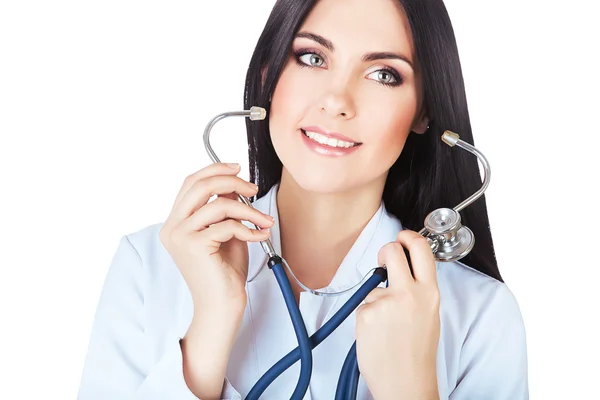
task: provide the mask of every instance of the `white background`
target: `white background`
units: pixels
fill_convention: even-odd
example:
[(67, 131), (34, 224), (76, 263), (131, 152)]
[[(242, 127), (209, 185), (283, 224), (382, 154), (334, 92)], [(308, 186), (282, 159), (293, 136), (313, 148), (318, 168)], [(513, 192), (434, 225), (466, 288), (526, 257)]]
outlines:
[[(142, 1), (10, 1), (0, 4), (0, 399), (76, 398), (96, 305), (104, 278), (120, 237), (166, 218), (184, 177), (209, 163), (201, 138), (205, 125), (215, 114), (241, 108), (245, 73), (253, 48), (274, 2), (245, 0), (156, 2)], [(447, 0), (461, 55), (476, 146), (486, 155), (492, 166), (492, 179), (486, 197), (500, 271), (521, 305), (528, 337), (530, 392), (533, 399), (589, 398), (597, 392), (599, 320), (598, 198), (592, 195), (598, 192), (599, 99), (598, 30), (592, 1), (509, 1)], [(214, 131), (213, 145), (222, 160), (242, 162), (244, 179), (248, 177), (244, 123), (241, 118), (222, 121)]]

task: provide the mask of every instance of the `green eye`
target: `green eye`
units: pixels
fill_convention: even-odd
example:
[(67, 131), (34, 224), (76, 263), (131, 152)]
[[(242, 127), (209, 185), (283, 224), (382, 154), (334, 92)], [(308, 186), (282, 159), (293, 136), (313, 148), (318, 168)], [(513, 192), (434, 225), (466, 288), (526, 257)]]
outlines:
[(312, 53), (307, 53), (305, 54), (300, 56), (299, 59), (304, 63), (308, 65), (317, 67), (322, 66), (323, 62), (323, 60), (319, 55)]
[(375, 80), (381, 84), (388, 86), (397, 86), (403, 83), (403, 79), (396, 71), (386, 68), (375, 71), (367, 76)]
[(388, 71), (384, 70), (378, 70), (368, 75), (371, 76), (376, 76), (376, 80), (382, 83), (389, 84), (395, 83), (396, 79), (393, 75), (393, 74)]
[(389, 83), (393, 82), (394, 78), (389, 72), (385, 71), (379, 71), (378, 76), (378, 77), (382, 82)]

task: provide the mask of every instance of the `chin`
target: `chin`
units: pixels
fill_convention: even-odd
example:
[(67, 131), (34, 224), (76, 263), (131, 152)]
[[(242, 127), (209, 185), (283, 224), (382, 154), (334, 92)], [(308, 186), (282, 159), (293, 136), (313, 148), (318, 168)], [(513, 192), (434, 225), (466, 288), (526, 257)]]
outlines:
[(330, 194), (342, 192), (352, 189), (357, 183), (356, 179), (349, 180), (347, 177), (340, 176), (340, 174), (330, 171), (329, 173), (309, 168), (307, 168), (304, 163), (297, 168), (287, 169), (288, 179), (291, 177), (294, 183), (305, 191), (310, 192), (326, 194)]

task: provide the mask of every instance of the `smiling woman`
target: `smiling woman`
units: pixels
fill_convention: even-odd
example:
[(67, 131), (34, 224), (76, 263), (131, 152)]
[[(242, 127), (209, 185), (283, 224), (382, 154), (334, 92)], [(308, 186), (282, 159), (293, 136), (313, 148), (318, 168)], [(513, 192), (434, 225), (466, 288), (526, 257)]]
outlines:
[[(388, 171), (400, 154), (410, 132), (425, 133), (429, 120), (423, 112), (419, 77), (413, 69), (414, 50), (408, 21), (395, 2), (389, 1), (366, 2), (361, 1), (344, 4), (340, 13), (341, 3), (334, 1), (317, 2), (294, 37), (272, 96), (269, 125), (273, 146), (283, 164), (283, 174), (293, 177), (294, 185), (311, 192), (338, 192), (352, 197), (360, 187), (370, 187), (371, 205), (364, 210), (369, 213), (379, 202)], [(328, 150), (326, 146), (310, 145), (311, 140), (301, 140), (303, 130), (318, 133), (322, 143), (326, 139), (341, 139), (352, 144), (360, 142), (360, 146), (347, 150)], [(288, 180), (283, 178), (281, 191), (287, 191)], [(276, 64), (272, 62), (265, 69), (274, 68)], [(347, 156), (330, 158), (321, 155)]]
[[(457, 131), (464, 142), (473, 143), (461, 68), (451, 23), (442, 0), (278, 0), (258, 41), (248, 69), (244, 98), (246, 109), (259, 105), (268, 111), (265, 121), (247, 121), (251, 184), (237, 177), (239, 167), (216, 163), (190, 175), (183, 184), (167, 221), (124, 236), (113, 260), (99, 304), (79, 399), (259, 399), (353, 399), (528, 399), (528, 385), (525, 334), (519, 306), (501, 276), (495, 259), (484, 196), (461, 212), (462, 223), (470, 227), (476, 239), (474, 249), (460, 261), (436, 263), (428, 242), (417, 233), (430, 210), (458, 205), (482, 186), (476, 159), (464, 151), (453, 151), (439, 139), (445, 130)], [(296, 363), (275, 379), (270, 368), (299, 345), (277, 282), (266, 266), (260, 242), (269, 238), (303, 285), (325, 292), (344, 292), (377, 265), (385, 265), (389, 281), (372, 290), (361, 305), (309, 357), (309, 383), (301, 390), (307, 363)], [(294, 298), (286, 295), (286, 302), (295, 300), (309, 335), (319, 331), (354, 293), (330, 297), (308, 292), (290, 278)], [(346, 392), (337, 385), (341, 370), (355, 370), (353, 389)], [(254, 208), (237, 201), (237, 194), (252, 198)], [(409, 251), (412, 270), (403, 251)]]

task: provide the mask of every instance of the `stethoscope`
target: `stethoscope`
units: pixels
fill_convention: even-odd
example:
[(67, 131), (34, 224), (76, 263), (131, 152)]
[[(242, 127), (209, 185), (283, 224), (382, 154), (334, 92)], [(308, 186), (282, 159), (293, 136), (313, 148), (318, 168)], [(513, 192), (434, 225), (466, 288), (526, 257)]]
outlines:
[[(371, 277), (368, 272), (363, 279), (351, 288), (338, 292), (322, 292), (305, 287), (295, 276), (284, 258), (276, 254), (270, 239), (260, 242), (268, 258), (267, 265), (273, 272), (282, 292), (298, 341), (298, 347), (291, 351), (268, 370), (251, 389), (245, 400), (257, 400), (271, 383), (299, 359), (301, 363), (300, 378), (290, 399), (299, 400), (303, 398), (308, 388), (312, 372), (312, 351), (338, 327), (363, 301), (369, 293), (383, 282), (387, 282), (386, 266), (374, 268)], [(446, 208), (439, 208), (428, 214), (424, 222), (424, 226), (419, 232), (429, 243), (436, 261), (449, 262), (461, 259), (471, 251), (474, 245), (474, 234), (468, 227), (462, 226), (459, 212), (479, 198), (489, 185), (491, 171), (487, 159), (476, 148), (460, 139), (458, 134), (447, 130), (440, 138), (451, 147), (458, 146), (475, 155), (484, 167), (484, 180), (481, 188), (467, 199), (452, 209)], [(290, 284), (283, 268), (284, 263), (292, 276), (303, 289), (319, 296), (338, 296), (360, 285), (358, 289), (334, 316), (330, 318), (322, 327), (309, 337)], [(359, 377), (355, 342), (350, 349), (343, 364), (336, 390), (335, 400), (356, 399)], [(253, 121), (266, 119), (266, 109), (259, 107), (252, 107), (248, 110), (222, 113), (213, 118), (205, 129), (203, 138), (207, 153), (215, 164), (221, 162), (210, 145), (209, 138), (211, 130), (219, 120), (232, 116), (244, 116)], [(252, 203), (245, 197), (238, 194), (239, 199), (247, 205), (253, 207)], [(411, 268), (408, 252), (404, 250)]]

